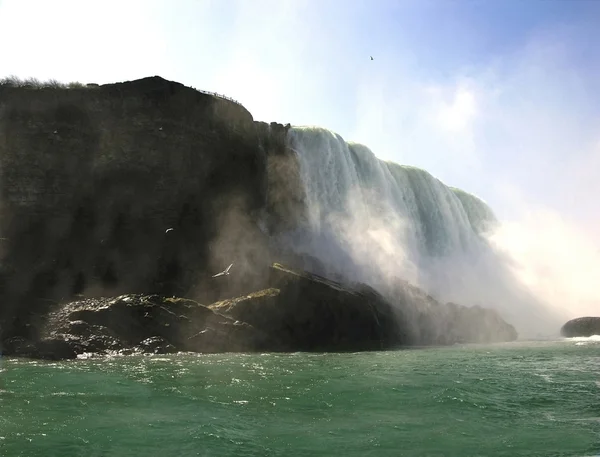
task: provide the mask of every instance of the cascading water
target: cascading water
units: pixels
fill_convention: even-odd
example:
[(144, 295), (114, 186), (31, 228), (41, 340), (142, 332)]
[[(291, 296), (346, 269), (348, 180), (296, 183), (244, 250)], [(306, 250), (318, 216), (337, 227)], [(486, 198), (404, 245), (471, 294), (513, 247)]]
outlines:
[[(289, 133), (289, 143), (291, 148), (298, 153), (302, 178), (305, 188), (312, 242), (321, 238), (334, 236), (338, 242), (354, 248), (363, 243), (375, 241), (392, 257), (397, 257), (401, 251), (402, 258), (413, 266), (419, 266), (424, 259), (450, 255), (469, 249), (476, 240), (477, 234), (463, 205), (455, 193), (424, 170), (381, 161), (365, 146), (354, 143), (347, 143), (338, 135), (322, 128), (292, 128)], [(471, 217), (492, 212), (484, 210), (471, 210)], [(395, 272), (406, 275), (406, 271)]]
[(543, 331), (544, 310), (511, 275), (502, 256), (491, 248), (484, 234), (496, 225), (497, 221), (491, 209), (480, 199), (461, 190), (449, 187), (424, 170), (379, 160), (366, 146), (347, 142), (338, 134), (318, 127), (294, 127), (288, 131), (288, 147), (297, 154), (306, 201), (308, 229), (293, 234), (290, 241), (294, 250), (319, 258), (333, 275), (338, 274), (350, 279), (366, 282), (382, 290), (399, 276), (422, 288), (443, 301), (455, 301), (467, 305), (479, 304), (497, 309), (523, 333), (534, 320), (539, 324), (536, 331)]
[(495, 228), (499, 224), (493, 212), (490, 207), (477, 197), (462, 190), (457, 188), (449, 187), (452, 191), (459, 199), (467, 215), (473, 229), (478, 233), (486, 233)]

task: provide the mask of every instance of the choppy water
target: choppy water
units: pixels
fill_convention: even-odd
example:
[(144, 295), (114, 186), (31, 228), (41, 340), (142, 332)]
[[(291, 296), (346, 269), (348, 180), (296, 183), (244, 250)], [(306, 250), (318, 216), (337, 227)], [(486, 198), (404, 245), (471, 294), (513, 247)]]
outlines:
[(166, 357), (120, 357), (51, 363), (4, 359), (0, 376), (0, 456), (72, 456), (354, 456), (591, 456), (600, 454), (600, 338), (546, 342), (523, 342), (490, 346), (472, 346), (351, 354), (178, 355)]

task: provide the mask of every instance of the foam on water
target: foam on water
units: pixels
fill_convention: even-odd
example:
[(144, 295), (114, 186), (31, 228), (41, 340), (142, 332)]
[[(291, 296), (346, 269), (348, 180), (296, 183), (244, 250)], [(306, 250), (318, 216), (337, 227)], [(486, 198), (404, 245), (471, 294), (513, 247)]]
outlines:
[(585, 337), (579, 337), (565, 338), (566, 341), (573, 342), (578, 346), (582, 346), (590, 344), (596, 344), (600, 343), (600, 335), (591, 335), (593, 336)]
[(600, 342), (600, 335), (592, 335), (588, 337), (577, 337), (567, 338), (565, 339), (569, 341), (584, 342)]

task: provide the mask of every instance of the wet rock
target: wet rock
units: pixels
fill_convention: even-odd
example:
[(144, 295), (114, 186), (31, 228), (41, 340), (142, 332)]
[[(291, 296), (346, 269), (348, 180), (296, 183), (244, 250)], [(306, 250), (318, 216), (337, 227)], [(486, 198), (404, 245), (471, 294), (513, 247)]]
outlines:
[(38, 349), (34, 342), (31, 341), (22, 337), (13, 337), (4, 341), (3, 348), (3, 354), (8, 356), (29, 357), (37, 357), (39, 353)]
[(379, 349), (391, 347), (400, 343), (397, 323), (391, 305), (377, 294), (369, 294), (346, 287), (341, 284), (307, 272), (297, 272), (276, 264), (271, 269), (270, 281), (273, 287), (247, 295), (214, 303), (208, 307), (213, 310), (249, 324), (270, 336), (271, 350), (307, 351), (346, 351)]
[(275, 263), (270, 268), (265, 280), (270, 287), (255, 292), (224, 300), (205, 306), (189, 299), (139, 294), (127, 294), (116, 297), (88, 299), (63, 304), (50, 313), (41, 339), (34, 343), (22, 338), (9, 339), (10, 350), (15, 354), (30, 357), (55, 358), (75, 358), (78, 354), (101, 353), (140, 353), (163, 354), (181, 351), (204, 353), (269, 351), (355, 351), (378, 350), (414, 345), (442, 345), (459, 343), (509, 341), (517, 337), (516, 331), (495, 312), (481, 307), (466, 307), (451, 303), (441, 304), (421, 290), (405, 282), (398, 281), (392, 294), (384, 296), (366, 284), (342, 284), (305, 271), (295, 271)]
[(58, 338), (46, 338), (48, 339), (43, 339), (37, 342), (38, 357), (42, 359), (54, 360), (75, 359), (78, 353), (75, 345), (73, 345), (69, 340)]
[[(59, 353), (71, 357), (69, 350), (77, 354), (116, 351), (120, 353), (134, 352), (157, 353), (171, 353), (181, 351), (210, 352), (220, 352), (253, 350), (263, 344), (264, 336), (249, 325), (236, 322), (229, 318), (218, 314), (194, 301), (181, 298), (167, 298), (156, 295), (129, 294), (110, 298), (88, 299), (65, 304), (49, 314), (43, 341), (63, 341)], [(38, 347), (37, 352), (29, 351), (34, 356), (40, 352)]]
[(594, 335), (600, 335), (600, 317), (582, 317), (573, 319), (564, 324), (560, 331), (561, 335), (565, 337), (588, 337)]
[(150, 337), (140, 342), (138, 346), (140, 352), (155, 354), (168, 354), (177, 352), (177, 349), (165, 339), (161, 337)]

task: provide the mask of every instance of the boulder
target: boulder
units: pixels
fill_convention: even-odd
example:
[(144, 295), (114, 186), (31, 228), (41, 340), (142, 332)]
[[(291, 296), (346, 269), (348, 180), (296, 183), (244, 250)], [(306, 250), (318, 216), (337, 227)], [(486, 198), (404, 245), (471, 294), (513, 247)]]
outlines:
[(358, 290), (307, 272), (293, 271), (276, 263), (271, 269), (270, 280), (271, 288), (235, 298), (220, 301), (208, 307), (214, 311), (247, 323), (269, 334), (274, 350), (305, 351), (349, 351), (385, 349), (402, 343), (398, 325), (391, 304), (377, 294)]
[(588, 337), (594, 335), (600, 335), (600, 317), (581, 317), (579, 318), (573, 319), (565, 323), (560, 330), (561, 335), (568, 338), (573, 337)]
[(173, 353), (178, 352), (176, 348), (164, 338), (159, 336), (155, 336), (146, 339), (140, 342), (138, 346), (139, 350), (144, 353), (163, 354)]
[[(65, 304), (49, 314), (47, 325), (39, 342), (32, 348), (21, 342), (21, 346), (30, 349), (18, 351), (17, 356), (27, 352), (33, 355), (39, 353), (40, 343), (49, 347), (49, 342), (63, 341), (74, 354), (130, 350), (137, 352), (158, 353), (170, 353), (180, 351), (209, 352), (220, 352), (254, 350), (261, 349), (265, 342), (265, 337), (249, 325), (236, 322), (227, 317), (218, 314), (194, 301), (180, 298), (167, 298), (156, 295), (129, 294), (113, 298), (88, 299)], [(67, 350), (61, 348), (60, 354), (67, 354)]]

